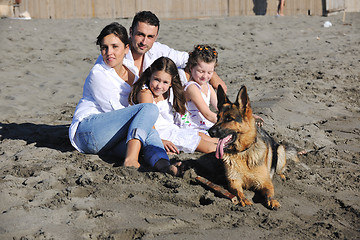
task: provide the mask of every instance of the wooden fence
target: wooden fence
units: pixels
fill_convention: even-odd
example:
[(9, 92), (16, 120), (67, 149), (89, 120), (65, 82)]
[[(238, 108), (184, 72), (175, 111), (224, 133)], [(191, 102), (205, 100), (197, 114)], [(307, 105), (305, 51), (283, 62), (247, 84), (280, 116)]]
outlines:
[[(20, 12), (28, 11), (32, 18), (61, 19), (84, 18), (132, 18), (136, 12), (143, 10), (148, 10), (153, 11), (159, 18), (176, 19), (210, 17), (242, 16), (261, 15), (276, 15), (277, 10), (278, 0), (22, 0), (20, 7)], [(284, 11), (285, 15), (325, 15), (332, 10), (326, 7), (332, 6), (336, 6), (336, 11), (345, 9), (345, 4), (350, 4), (356, 11), (360, 10), (360, 0), (286, 0), (285, 9)]]

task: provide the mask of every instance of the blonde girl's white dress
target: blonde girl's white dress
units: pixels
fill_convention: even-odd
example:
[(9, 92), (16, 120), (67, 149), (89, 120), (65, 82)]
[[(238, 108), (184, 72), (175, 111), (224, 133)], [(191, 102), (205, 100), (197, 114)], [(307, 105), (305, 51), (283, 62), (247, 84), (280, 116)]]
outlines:
[[(181, 116), (180, 125), (183, 128), (189, 128), (194, 129), (203, 130), (207, 131), (209, 128), (213, 126), (213, 123), (205, 118), (197, 108), (194, 102), (190, 100), (186, 104), (187, 108), (187, 112), (186, 114)], [(197, 82), (193, 81), (190, 81), (186, 83), (184, 90), (185, 91), (190, 85), (195, 84), (199, 89), (204, 100), (208, 107), (209, 105), (210, 107), (210, 94), (211, 96), (209, 84), (208, 82), (208, 90), (207, 94), (205, 94), (201, 91), (201, 87)]]
[(172, 90), (169, 98), (162, 101), (156, 103), (154, 102), (159, 109), (159, 115), (157, 120), (155, 124), (155, 128), (158, 132), (162, 140), (166, 140), (170, 141), (177, 147), (179, 151), (182, 151), (186, 153), (194, 153), (196, 149), (200, 142), (201, 138), (199, 135), (199, 131), (193, 129), (189, 129), (181, 128), (175, 124), (175, 119), (179, 113), (176, 113), (172, 106)]

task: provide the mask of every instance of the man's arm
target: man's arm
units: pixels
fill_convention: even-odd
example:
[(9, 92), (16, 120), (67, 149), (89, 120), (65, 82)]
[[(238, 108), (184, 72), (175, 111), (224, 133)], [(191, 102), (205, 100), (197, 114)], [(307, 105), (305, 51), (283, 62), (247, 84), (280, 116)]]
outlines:
[(220, 78), (216, 72), (214, 72), (212, 78), (210, 80), (210, 84), (214, 87), (212, 88), (217, 89), (219, 84), (220, 85), (221, 85), (223, 89), (225, 92), (226, 94), (227, 90), (227, 87), (224, 81)]
[(173, 60), (177, 67), (180, 68), (185, 68), (188, 60), (189, 56), (188, 52), (180, 51), (174, 49), (164, 44), (157, 42), (155, 42), (151, 50), (152, 56), (151, 58), (155, 60), (161, 56), (168, 57)]
[[(225, 91), (226, 94), (227, 90), (227, 87), (223, 80), (218, 76), (216, 72), (214, 72), (212, 77), (209, 82), (210, 82), (210, 83), (214, 89), (217, 89), (218, 87), (218, 85), (221, 85), (222, 86), (224, 91)], [(187, 80), (189, 80), (191, 76), (188, 69), (186, 67), (185, 72), (185, 73)]]

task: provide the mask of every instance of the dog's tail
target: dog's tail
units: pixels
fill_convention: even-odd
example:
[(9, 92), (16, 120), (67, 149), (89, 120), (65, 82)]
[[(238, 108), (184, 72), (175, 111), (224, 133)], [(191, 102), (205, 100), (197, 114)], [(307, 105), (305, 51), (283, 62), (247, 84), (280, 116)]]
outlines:
[[(277, 148), (277, 159), (276, 168), (274, 169), (276, 174), (280, 176), (284, 181), (285, 179), (285, 175), (283, 174), (286, 168), (286, 165), (287, 161), (291, 160), (295, 162), (299, 162), (299, 160), (297, 152), (295, 147), (288, 145), (279, 145)], [(272, 171), (271, 176), (272, 178), (273, 173)]]
[(297, 163), (301, 161), (299, 159), (298, 156), (298, 150), (293, 146), (289, 144), (284, 144), (286, 154), (286, 158), (287, 160), (291, 160)]

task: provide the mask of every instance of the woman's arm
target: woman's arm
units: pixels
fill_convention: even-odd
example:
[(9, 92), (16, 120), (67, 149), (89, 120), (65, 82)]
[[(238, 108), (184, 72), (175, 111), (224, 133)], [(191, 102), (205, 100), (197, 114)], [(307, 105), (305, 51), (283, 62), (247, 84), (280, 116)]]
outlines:
[(201, 95), (201, 93), (198, 87), (194, 84), (188, 86), (185, 92), (185, 95), (187, 100), (191, 100), (195, 105), (197, 108), (206, 119), (214, 123), (217, 121), (217, 117), (216, 113), (212, 112), (209, 107), (204, 100)]

